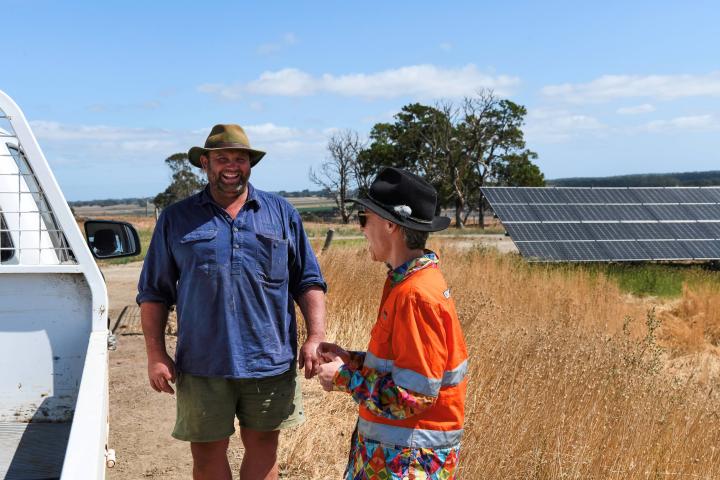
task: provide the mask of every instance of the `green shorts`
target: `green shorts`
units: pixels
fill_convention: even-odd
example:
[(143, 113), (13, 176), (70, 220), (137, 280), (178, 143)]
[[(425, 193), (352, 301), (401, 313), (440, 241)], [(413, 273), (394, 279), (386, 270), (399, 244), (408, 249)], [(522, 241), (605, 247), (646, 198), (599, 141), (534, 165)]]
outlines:
[(195, 442), (210, 442), (227, 438), (235, 432), (234, 420), (237, 415), (240, 427), (258, 431), (273, 431), (302, 424), (305, 420), (302, 403), (301, 385), (295, 369), (291, 368), (288, 372), (275, 376), (256, 379), (229, 379), (218, 377), (203, 377), (184, 374), (178, 375), (176, 386), (177, 410), (176, 424), (172, 436), (180, 440)]

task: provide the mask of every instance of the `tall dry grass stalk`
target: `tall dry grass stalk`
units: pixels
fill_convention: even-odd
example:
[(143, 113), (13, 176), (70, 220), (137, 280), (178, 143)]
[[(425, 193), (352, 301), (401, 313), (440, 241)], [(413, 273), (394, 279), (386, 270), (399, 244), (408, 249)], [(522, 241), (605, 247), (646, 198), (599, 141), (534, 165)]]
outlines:
[[(675, 479), (720, 478), (720, 429), (717, 349), (714, 344), (720, 339), (720, 295), (716, 290), (686, 291), (679, 301), (653, 309), (652, 301), (634, 299), (622, 294), (608, 277), (555, 267), (529, 266), (512, 254), (503, 256), (484, 250), (457, 250), (441, 241), (431, 244), (441, 257), (441, 266), (453, 294), (468, 343), (470, 358), (465, 434), (461, 456), (461, 479)], [(314, 381), (306, 382), (306, 408), (310, 420), (302, 427), (283, 435), (281, 463), (285, 476), (292, 478), (341, 478), (357, 409), (348, 395), (322, 392)], [(365, 349), (375, 317), (386, 269), (369, 261), (364, 248), (345, 248), (327, 252), (320, 259), (328, 284), (328, 337), (349, 348)]]

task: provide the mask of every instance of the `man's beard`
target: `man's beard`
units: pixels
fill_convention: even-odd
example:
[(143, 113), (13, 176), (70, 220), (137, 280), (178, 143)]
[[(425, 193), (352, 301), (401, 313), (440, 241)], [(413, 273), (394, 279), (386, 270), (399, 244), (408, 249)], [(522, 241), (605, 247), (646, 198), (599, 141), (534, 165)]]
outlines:
[(210, 183), (219, 191), (228, 194), (233, 194), (242, 195), (247, 188), (249, 176), (244, 176), (240, 173), (236, 184), (232, 185), (226, 183), (222, 180), (220, 175), (218, 175), (215, 181)]

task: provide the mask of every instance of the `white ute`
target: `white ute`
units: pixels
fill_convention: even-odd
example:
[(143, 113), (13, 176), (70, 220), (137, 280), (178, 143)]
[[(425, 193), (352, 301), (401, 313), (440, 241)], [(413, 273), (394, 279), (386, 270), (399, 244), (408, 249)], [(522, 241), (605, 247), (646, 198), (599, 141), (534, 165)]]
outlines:
[(108, 295), (102, 275), (94, 259), (139, 254), (139, 241), (136, 231), (125, 222), (89, 221), (85, 223), (86, 242), (23, 114), (10, 97), (0, 90), (0, 479), (44, 479), (80, 480), (105, 479), (106, 464), (114, 464), (114, 452), (108, 449)]

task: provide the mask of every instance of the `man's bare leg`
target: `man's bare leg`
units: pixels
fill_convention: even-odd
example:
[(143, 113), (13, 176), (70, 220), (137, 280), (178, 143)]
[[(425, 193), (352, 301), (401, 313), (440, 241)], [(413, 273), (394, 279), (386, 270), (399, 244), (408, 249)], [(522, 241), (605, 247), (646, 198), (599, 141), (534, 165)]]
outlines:
[(212, 442), (191, 442), (191, 450), (193, 458), (193, 480), (232, 480), (232, 476), (227, 456), (227, 451), (229, 443), (229, 438)]
[(278, 480), (278, 475), (277, 453), (279, 438), (279, 430), (266, 432), (241, 428), (241, 437), (245, 450), (243, 457), (240, 473), (240, 480)]

